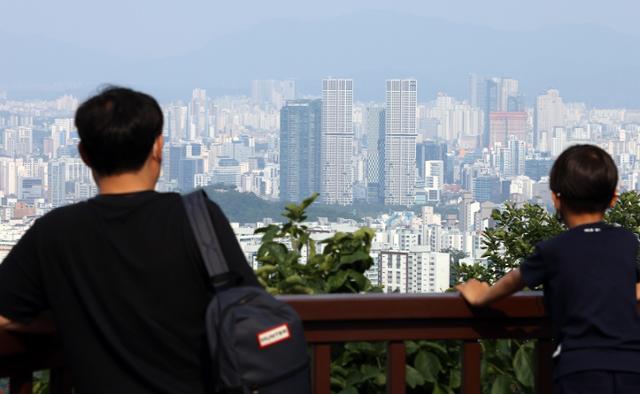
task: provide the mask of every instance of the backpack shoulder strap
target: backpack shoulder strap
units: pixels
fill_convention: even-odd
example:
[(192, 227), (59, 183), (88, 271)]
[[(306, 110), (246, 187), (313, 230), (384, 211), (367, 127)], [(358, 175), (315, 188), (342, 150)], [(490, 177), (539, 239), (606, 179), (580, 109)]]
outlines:
[(216, 278), (226, 276), (229, 272), (228, 266), (223, 254), (208, 210), (206, 204), (207, 195), (201, 188), (182, 197), (189, 221), (195, 237), (201, 255), (210, 278), (212, 281)]

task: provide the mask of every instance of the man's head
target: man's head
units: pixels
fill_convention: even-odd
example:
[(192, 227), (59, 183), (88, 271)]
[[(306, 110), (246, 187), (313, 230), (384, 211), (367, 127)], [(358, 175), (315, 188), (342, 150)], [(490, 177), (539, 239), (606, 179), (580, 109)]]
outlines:
[(567, 149), (556, 159), (550, 174), (550, 186), (557, 208), (560, 204), (563, 209), (577, 214), (603, 212), (615, 202), (618, 177), (617, 167), (610, 155), (600, 148), (592, 145), (576, 145)]
[[(146, 94), (122, 87), (108, 87), (97, 95), (87, 100), (78, 108), (75, 118), (75, 124), (81, 140), (80, 148), (83, 159), (91, 168), (97, 177), (104, 177), (139, 171), (154, 154), (161, 155), (161, 136), (163, 124), (163, 115), (160, 107), (154, 98)], [(159, 148), (160, 152), (153, 152)], [(162, 156), (158, 156), (158, 162)]]

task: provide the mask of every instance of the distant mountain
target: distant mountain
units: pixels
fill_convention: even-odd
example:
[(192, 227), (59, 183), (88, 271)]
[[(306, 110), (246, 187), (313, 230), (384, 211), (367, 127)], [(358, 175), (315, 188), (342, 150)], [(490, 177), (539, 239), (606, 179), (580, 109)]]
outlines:
[(186, 97), (194, 86), (206, 87), (212, 94), (247, 93), (251, 79), (270, 78), (295, 78), (302, 93), (320, 94), (320, 78), (330, 76), (354, 78), (355, 99), (360, 100), (382, 100), (384, 96), (384, 79), (413, 76), (418, 79), (420, 100), (429, 100), (440, 90), (460, 98), (467, 97), (467, 76), (471, 72), (487, 75), (508, 76), (519, 79), (529, 102), (545, 88), (558, 87), (565, 99), (585, 101), (591, 105), (640, 107), (640, 53), (637, 49), (637, 38), (594, 25), (553, 26), (534, 31), (512, 32), (459, 24), (430, 18), (377, 12), (369, 12), (310, 22), (283, 20), (262, 24), (244, 32), (212, 41), (202, 49), (185, 55), (134, 64), (81, 50), (56, 47), (61, 53), (46, 48), (46, 43), (23, 42), (20, 48), (0, 36), (3, 59), (0, 65), (0, 86), (51, 84), (67, 81), (77, 82), (79, 86), (90, 86), (98, 81), (130, 83), (143, 87), (164, 98)]
[(121, 59), (116, 59), (106, 55), (97, 48), (90, 50), (80, 48), (48, 38), (26, 37), (20, 37), (6, 33), (0, 31), (0, 89), (8, 89), (13, 97), (48, 97), (66, 92), (85, 92), (95, 88), (97, 84), (102, 83), (109, 80), (109, 70), (115, 65), (121, 63)]

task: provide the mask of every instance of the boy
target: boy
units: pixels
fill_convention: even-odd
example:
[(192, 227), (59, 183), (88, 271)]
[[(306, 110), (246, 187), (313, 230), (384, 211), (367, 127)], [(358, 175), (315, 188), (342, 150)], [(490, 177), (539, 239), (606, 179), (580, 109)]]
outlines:
[[(162, 133), (163, 117), (160, 106), (151, 96), (128, 89), (111, 87), (83, 103), (77, 111), (75, 121), (81, 140), (79, 148), (83, 160), (91, 169), (100, 194), (87, 201), (56, 209), (36, 221), (0, 265), (0, 329), (27, 327), (43, 310), (51, 310), (62, 341), (67, 363), (71, 369), (76, 393), (211, 393), (210, 364), (205, 334), (204, 314), (210, 298), (207, 275), (180, 196), (175, 193), (156, 193), (154, 189), (161, 170), (163, 143)], [(220, 207), (208, 201), (209, 212), (232, 276), (247, 285), (259, 286)]]
[(550, 173), (550, 187), (556, 212), (570, 230), (537, 245), (533, 254), (492, 286), (473, 279), (456, 287), (472, 306), (485, 306), (527, 287), (534, 288), (543, 284), (545, 304), (552, 323), (557, 348), (554, 354), (554, 377), (556, 393), (596, 393), (600, 394), (627, 393), (640, 393), (640, 317), (636, 309), (638, 281), (636, 258), (638, 254), (638, 239), (632, 232), (603, 223), (605, 210), (615, 204), (618, 176), (615, 164), (609, 155), (600, 148), (589, 145), (578, 145), (567, 149), (556, 160)]

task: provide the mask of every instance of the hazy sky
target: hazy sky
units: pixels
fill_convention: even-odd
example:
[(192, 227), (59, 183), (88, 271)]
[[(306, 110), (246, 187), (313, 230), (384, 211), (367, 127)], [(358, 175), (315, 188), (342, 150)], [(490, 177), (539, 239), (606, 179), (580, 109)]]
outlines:
[(488, 26), (498, 29), (535, 29), (546, 25), (591, 23), (601, 25), (628, 34), (640, 37), (640, 3), (636, 0), (470, 0), (422, 1), (342, 0), (227, 0), (223, 1), (165, 0), (116, 0), (102, 1), (80, 0), (0, 0), (0, 30), (15, 35), (39, 37), (43, 36), (86, 48), (100, 48), (109, 53), (131, 58), (161, 57), (184, 53), (199, 48), (213, 38), (246, 29), (259, 23), (279, 19), (309, 20), (371, 10), (391, 10), (397, 12), (440, 18), (461, 23)]

